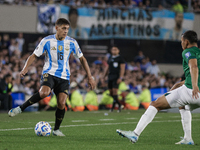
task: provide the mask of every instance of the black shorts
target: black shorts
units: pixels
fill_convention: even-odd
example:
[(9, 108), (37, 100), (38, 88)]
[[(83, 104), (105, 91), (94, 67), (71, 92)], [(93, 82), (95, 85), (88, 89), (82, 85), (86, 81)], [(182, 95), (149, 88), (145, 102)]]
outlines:
[(69, 86), (69, 80), (67, 80), (60, 78), (54, 76), (46, 73), (47, 74), (43, 74), (42, 82), (41, 86), (43, 86), (44, 85), (49, 87), (54, 90), (54, 92), (57, 96), (59, 93), (63, 93), (62, 92), (67, 94), (68, 96)]
[(117, 84), (117, 79), (115, 80), (108, 80), (108, 89), (113, 89), (114, 88), (118, 89), (119, 84)]

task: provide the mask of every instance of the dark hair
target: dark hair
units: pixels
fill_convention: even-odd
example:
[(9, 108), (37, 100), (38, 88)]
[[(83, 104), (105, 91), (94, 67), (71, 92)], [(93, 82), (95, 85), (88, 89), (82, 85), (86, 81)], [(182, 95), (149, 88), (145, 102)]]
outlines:
[(4, 81), (6, 78), (12, 77), (12, 75), (8, 73), (8, 75), (7, 73), (4, 77)]
[(73, 8), (70, 8), (69, 13), (68, 11), (68, 16), (72, 15), (70, 14), (74, 14), (78, 15), (78, 13), (77, 9)]
[(196, 32), (192, 30), (189, 30), (187, 31), (182, 34), (183, 38), (188, 40), (191, 44), (193, 43), (197, 43), (198, 39), (197, 34)]
[(56, 22), (55, 25), (59, 25), (59, 26), (64, 24), (65, 25), (70, 25), (70, 23), (67, 19), (63, 18), (59, 18)]

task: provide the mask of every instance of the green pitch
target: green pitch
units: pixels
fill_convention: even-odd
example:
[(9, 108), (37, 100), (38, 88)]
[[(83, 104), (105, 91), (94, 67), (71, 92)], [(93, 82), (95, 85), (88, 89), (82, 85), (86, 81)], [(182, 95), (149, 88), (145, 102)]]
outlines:
[(183, 133), (179, 113), (158, 113), (153, 121), (144, 131), (141, 135), (137, 143), (133, 144), (127, 139), (121, 137), (116, 133), (116, 129), (129, 130), (133, 130), (142, 114), (145, 113), (143, 109), (138, 111), (123, 111), (120, 113), (115, 112), (111, 113), (107, 111), (87, 112), (66, 112), (62, 125), (61, 130), (67, 137), (56, 137), (52, 136), (46, 137), (39, 137), (35, 135), (34, 130), (35, 124), (40, 121), (49, 121), (53, 128), (54, 122), (54, 111), (48, 112), (36, 112), (26, 113), (26, 112), (12, 118), (5, 114), (0, 114), (0, 150), (74, 150), (143, 150), (184, 150), (195, 149), (200, 150), (200, 114), (192, 114), (193, 118), (192, 125), (192, 131), (193, 139), (196, 145), (193, 146), (189, 145), (175, 145), (174, 143), (179, 141)]

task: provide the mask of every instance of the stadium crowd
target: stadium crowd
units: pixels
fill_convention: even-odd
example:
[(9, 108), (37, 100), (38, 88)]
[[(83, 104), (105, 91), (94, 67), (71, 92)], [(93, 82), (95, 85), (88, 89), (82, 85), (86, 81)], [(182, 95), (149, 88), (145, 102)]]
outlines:
[[(11, 83), (9, 83), (12, 88), (11, 92), (22, 92), (27, 95), (31, 95), (39, 90), (42, 73), (42, 70), (44, 62), (44, 56), (40, 57), (31, 66), (26, 76), (22, 80), (19, 75), (19, 74), (23, 67), (26, 60), (31, 53), (26, 53), (21, 55), (25, 41), (22, 33), (19, 33), (17, 38), (10, 39), (8, 34), (4, 34), (2, 38), (0, 35), (0, 80), (4, 82), (6, 75), (10, 74), (13, 79)], [(160, 72), (159, 68), (155, 59), (150, 61), (150, 58), (144, 55), (142, 51), (139, 51), (137, 56), (133, 57), (133, 61), (126, 63), (126, 68), (125, 75), (123, 81), (119, 86), (119, 90), (123, 92), (127, 91), (136, 94), (140, 94), (143, 88), (149, 88), (164, 87), (171, 88), (173, 84), (177, 82), (179, 78), (169, 76), (169, 75)], [(89, 62), (90, 66), (91, 72), (96, 81), (97, 85), (96, 93), (104, 93), (104, 91), (107, 91), (107, 77), (104, 77), (105, 69), (107, 65), (107, 61), (110, 56), (109, 52), (105, 57), (101, 57), (97, 58), (94, 62)], [(79, 61), (72, 56), (69, 59), (71, 71), (71, 83), (76, 83), (76, 86), (71, 88), (75, 88), (84, 93), (89, 92), (88, 87), (87, 81), (86, 74)], [(36, 41), (36, 45), (37, 45), (39, 41)]]
[[(187, 10), (188, 2), (187, 0), (0, 0), (0, 4), (17, 5), (36, 6), (39, 4), (60, 4), (77, 7), (84, 7), (82, 6), (91, 7), (103, 8), (110, 7), (131, 8), (137, 7), (145, 9), (156, 8), (161, 9), (165, 8), (170, 9), (177, 11), (177, 10), (182, 12), (185, 10)], [(195, 12), (199, 12), (200, 10), (200, 0), (192, 0), (191, 3), (192, 7)]]

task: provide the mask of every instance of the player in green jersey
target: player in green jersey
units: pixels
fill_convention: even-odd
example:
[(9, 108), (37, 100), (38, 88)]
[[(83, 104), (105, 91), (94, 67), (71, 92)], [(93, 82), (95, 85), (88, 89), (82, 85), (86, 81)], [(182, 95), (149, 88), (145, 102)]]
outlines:
[[(134, 131), (124, 131), (119, 129), (118, 128), (116, 132), (132, 141), (133, 143), (137, 142), (141, 133), (150, 122), (152, 121), (159, 110), (166, 109), (174, 107), (179, 107), (184, 108), (184, 106), (188, 107), (189, 110), (196, 108), (200, 106), (200, 90), (199, 92), (200, 84), (200, 80), (199, 76), (200, 72), (200, 51), (198, 48), (197, 44), (197, 40), (198, 40), (196, 32), (189, 30), (184, 33), (181, 38), (181, 45), (183, 49), (182, 55), (183, 59), (183, 67), (185, 74), (185, 81), (184, 81), (172, 88), (173, 89), (160, 97), (155, 101), (151, 102), (151, 104), (142, 116), (139, 121)], [(183, 140), (175, 144), (183, 144), (194, 145), (194, 143), (191, 137), (188, 138)], [(187, 121), (187, 118), (183, 118), (186, 119)]]

